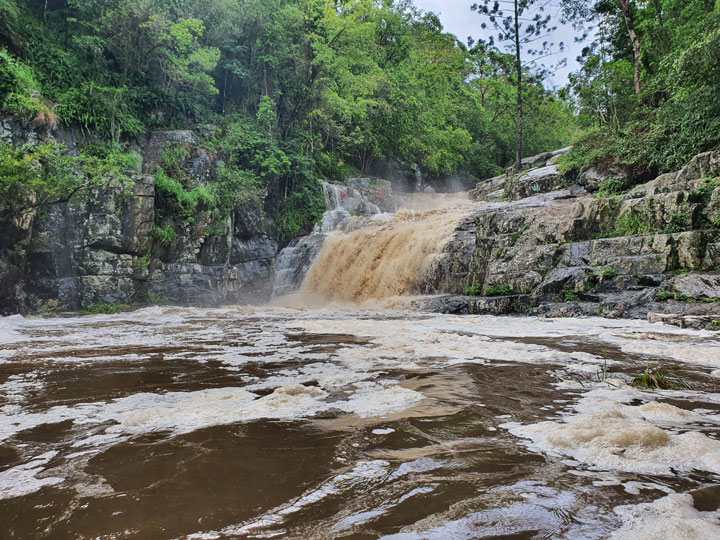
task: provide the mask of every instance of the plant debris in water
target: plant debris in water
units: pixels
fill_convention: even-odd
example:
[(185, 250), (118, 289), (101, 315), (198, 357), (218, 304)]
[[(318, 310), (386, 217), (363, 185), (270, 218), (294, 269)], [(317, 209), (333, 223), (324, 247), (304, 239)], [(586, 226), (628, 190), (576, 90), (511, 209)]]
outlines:
[(676, 389), (681, 388), (690, 389), (690, 385), (681, 378), (676, 375), (673, 371), (665, 368), (653, 368), (649, 363), (644, 372), (633, 379), (630, 385), (637, 388), (654, 389)]

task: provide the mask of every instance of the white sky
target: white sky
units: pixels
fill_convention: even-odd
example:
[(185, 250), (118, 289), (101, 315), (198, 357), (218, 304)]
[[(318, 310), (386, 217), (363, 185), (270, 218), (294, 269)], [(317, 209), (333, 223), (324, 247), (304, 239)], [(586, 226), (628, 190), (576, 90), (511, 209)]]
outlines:
[[(462, 43), (466, 43), (468, 36), (485, 38), (496, 33), (488, 29), (482, 30), (480, 26), (484, 18), (470, 10), (473, 0), (413, 0), (416, 6), (426, 11), (432, 11), (438, 14), (445, 30), (456, 35)], [(557, 31), (550, 37), (550, 41), (557, 43), (563, 41), (566, 46), (565, 52), (558, 55), (544, 59), (545, 64), (553, 64), (564, 57), (567, 58), (567, 66), (545, 81), (547, 87), (563, 87), (568, 81), (568, 74), (579, 69), (579, 65), (575, 60), (584, 45), (574, 43), (574, 37), (575, 33), (572, 28), (555, 23), (558, 27)], [(554, 15), (553, 11), (548, 11), (549, 14)], [(502, 46), (502, 42), (497, 44)]]

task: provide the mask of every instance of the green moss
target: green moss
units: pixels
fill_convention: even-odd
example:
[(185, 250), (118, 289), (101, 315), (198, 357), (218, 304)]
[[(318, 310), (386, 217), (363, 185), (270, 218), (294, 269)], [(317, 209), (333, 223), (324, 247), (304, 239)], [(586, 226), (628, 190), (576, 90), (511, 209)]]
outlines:
[(671, 291), (664, 290), (660, 290), (656, 292), (655, 296), (656, 300), (663, 301), (669, 300), (670, 299), (674, 299), (675, 295), (675, 293)]
[(515, 299), (511, 305), (511, 309), (515, 312), (523, 313), (527, 313), (532, 307), (532, 305), (519, 299)]
[(509, 246), (511, 247), (515, 245), (522, 235), (530, 228), (530, 224), (526, 224), (521, 228), (513, 233), (512, 234), (510, 238)]
[(165, 302), (169, 300), (168, 296), (164, 293), (154, 292), (152, 292), (148, 294), (148, 301), (152, 303), (156, 303)]

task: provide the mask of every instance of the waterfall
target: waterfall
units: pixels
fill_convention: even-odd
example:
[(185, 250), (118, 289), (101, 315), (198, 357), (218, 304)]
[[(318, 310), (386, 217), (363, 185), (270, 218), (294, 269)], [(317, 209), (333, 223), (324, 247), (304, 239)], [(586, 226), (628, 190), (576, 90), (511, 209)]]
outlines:
[[(349, 231), (337, 231), (327, 236), (320, 250), (308, 271), (300, 291), (303, 296), (318, 302), (360, 302), (386, 299), (420, 292), (419, 287), (436, 260), (443, 256), (443, 249), (455, 232), (457, 225), (467, 213), (467, 203), (433, 210), (419, 210), (401, 209), (390, 220), (370, 222), (364, 227)], [(427, 195), (419, 200), (427, 202)]]
[(366, 179), (352, 179), (343, 184), (326, 182), (322, 183), (327, 209), (310, 235), (294, 239), (279, 253), (276, 262), (272, 297), (277, 297), (296, 291), (300, 286), (313, 261), (320, 251), (327, 235), (346, 224), (355, 216), (372, 216), (384, 213), (379, 205), (369, 200), (370, 195), (387, 209), (394, 209), (395, 205), (388, 182)]

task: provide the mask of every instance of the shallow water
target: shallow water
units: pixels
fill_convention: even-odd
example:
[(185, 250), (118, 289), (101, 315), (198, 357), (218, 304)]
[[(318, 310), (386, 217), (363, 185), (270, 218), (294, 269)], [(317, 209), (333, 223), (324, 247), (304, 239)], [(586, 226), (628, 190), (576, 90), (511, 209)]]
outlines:
[[(419, 539), (518, 538), (720, 538), (720, 342), (719, 335), (638, 321), (465, 317), (421, 313), (261, 308), (196, 309), (156, 307), (119, 315), (58, 318), (0, 317), (0, 538), (386, 538)], [(642, 391), (626, 386), (627, 376), (641, 372), (649, 362), (672, 369), (693, 387), (689, 390)]]

